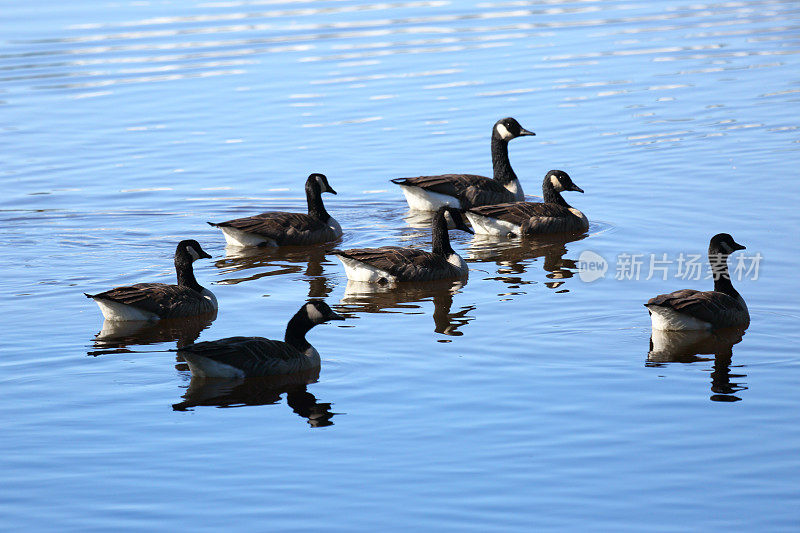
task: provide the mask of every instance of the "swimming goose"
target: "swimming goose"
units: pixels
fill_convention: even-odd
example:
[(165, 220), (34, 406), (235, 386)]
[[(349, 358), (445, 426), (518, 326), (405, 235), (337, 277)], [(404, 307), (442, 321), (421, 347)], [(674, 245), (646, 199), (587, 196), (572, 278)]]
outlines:
[(745, 249), (744, 245), (737, 244), (729, 234), (721, 233), (712, 237), (708, 250), (708, 256), (714, 278), (714, 290), (701, 292), (691, 289), (686, 289), (653, 297), (645, 304), (650, 314), (653, 329), (662, 330), (697, 330), (733, 327), (748, 327), (750, 318), (747, 307), (742, 297), (733, 287), (730, 280), (727, 263), (728, 256), (735, 251)]
[(240, 378), (265, 376), (294, 373), (316, 368), (320, 366), (320, 356), (316, 349), (307, 342), (305, 335), (312, 327), (330, 320), (345, 320), (321, 300), (311, 300), (303, 305), (290, 320), (287, 326), (284, 341), (271, 340), (261, 337), (232, 337), (192, 344), (181, 348), (177, 351), (186, 361), (193, 376), (200, 377)]
[(473, 233), (466, 225), (459, 211), (449, 207), (441, 207), (435, 214), (432, 224), (432, 251), (401, 247), (391, 247), (339, 250), (332, 251), (344, 265), (348, 279), (354, 281), (377, 283), (417, 281), (428, 281), (444, 279), (465, 279), (469, 276), (467, 263), (451, 248), (448, 230), (448, 222), (452, 223), (454, 228)]
[(507, 203), (471, 208), (465, 213), (475, 231), (480, 234), (526, 236), (556, 233), (575, 233), (587, 231), (589, 225), (586, 216), (578, 210), (570, 206), (561, 196), (561, 192), (568, 191), (585, 192), (574, 183), (566, 172), (559, 170), (551, 170), (545, 176), (542, 187), (544, 203), (525, 202)]
[(451, 174), (392, 179), (391, 182), (400, 186), (411, 209), (426, 211), (434, 211), (443, 206), (448, 206), (465, 209), (471, 207), (524, 200), (524, 194), (521, 185), (510, 164), (508, 156), (508, 141), (521, 136), (532, 136), (536, 134), (523, 128), (515, 119), (509, 117), (500, 120), (492, 127), (491, 148), (493, 168), (493, 178), (469, 174)]
[(106, 320), (115, 321), (157, 320), (164, 318), (173, 318), (186, 317), (215, 312), (218, 306), (216, 298), (210, 291), (198, 284), (193, 272), (192, 263), (199, 258), (212, 258), (201, 247), (197, 240), (181, 240), (176, 249), (174, 260), (177, 276), (177, 285), (158, 283), (143, 283), (119, 287), (94, 295), (85, 293), (88, 298), (92, 298), (99, 306)]
[(330, 186), (325, 175), (313, 172), (306, 181), (305, 188), (308, 206), (308, 214), (287, 212), (266, 212), (258, 215), (216, 223), (208, 222), (208, 224), (221, 229), (229, 246), (266, 246), (307, 245), (335, 240), (342, 235), (342, 229), (338, 222), (328, 214), (323, 204), (321, 196), (323, 192), (337, 194)]

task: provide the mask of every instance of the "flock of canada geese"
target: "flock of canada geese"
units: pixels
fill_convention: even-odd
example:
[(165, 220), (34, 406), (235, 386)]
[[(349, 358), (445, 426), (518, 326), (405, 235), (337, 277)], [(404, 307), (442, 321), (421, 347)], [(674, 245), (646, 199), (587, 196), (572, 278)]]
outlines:
[[(582, 234), (590, 227), (586, 216), (561, 197), (564, 191), (584, 192), (564, 170), (550, 170), (542, 180), (542, 202), (526, 202), (522, 187), (508, 160), (508, 143), (517, 137), (534, 135), (512, 118), (504, 118), (493, 124), (491, 140), (493, 178), (469, 174), (451, 174), (395, 179), (391, 181), (399, 186), (412, 210), (433, 212), (431, 251), (404, 247), (361, 248), (331, 251), (343, 264), (348, 280), (380, 284), (467, 279), (469, 271), (467, 263), (451, 248), (448, 230), (453, 229), (502, 237), (523, 237), (547, 234)], [(289, 321), (283, 341), (254, 337), (232, 337), (186, 345), (178, 349), (194, 376), (232, 378), (280, 375), (320, 368), (320, 354), (306, 341), (306, 333), (316, 325), (333, 320), (345, 320), (321, 300), (308, 300)], [(731, 284), (726, 260), (732, 252), (746, 248), (724, 233), (713, 236), (707, 253), (714, 277), (714, 291), (685, 289), (654, 297), (646, 303), (654, 331), (701, 331), (748, 327), (750, 317), (744, 300)], [(178, 284), (140, 283), (87, 296), (97, 303), (107, 321), (150, 321), (192, 317), (218, 310), (215, 295), (196, 281), (191, 264), (200, 258), (211, 258), (194, 239), (179, 242), (174, 258)], [(344, 234), (340, 225), (324, 208), (322, 193), (336, 194), (325, 175), (313, 172), (305, 183), (308, 213), (272, 212), (211, 224), (221, 230), (228, 245), (241, 247), (308, 245), (333, 241)]]

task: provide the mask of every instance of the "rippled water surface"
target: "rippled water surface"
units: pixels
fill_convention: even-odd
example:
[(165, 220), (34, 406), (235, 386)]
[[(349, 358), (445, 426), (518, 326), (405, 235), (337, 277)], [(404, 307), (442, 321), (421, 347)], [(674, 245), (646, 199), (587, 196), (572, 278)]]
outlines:
[[(2, 270), (0, 525), (7, 530), (450, 530), (796, 530), (800, 525), (800, 368), (797, 293), (800, 118), (800, 7), (789, 0), (697, 2), (539, 1), (243, 1), (45, 2), (5, 2), (0, 17), (1, 256)], [(429, 246), (428, 218), (411, 214), (390, 178), (457, 171), (488, 174), (490, 125), (506, 115), (538, 134), (510, 142), (511, 161), (528, 194), (537, 196), (546, 170), (563, 168), (587, 193), (567, 196), (593, 222), (588, 233), (571, 239), (497, 240), (451, 232), (455, 248), (470, 264), (469, 282), (371, 289), (350, 285), (328, 246), (266, 251), (226, 250), (221, 233), (204, 223), (271, 210), (305, 210), (303, 183), (310, 171), (324, 172), (339, 194), (324, 201), (346, 231), (340, 247), (392, 245)], [(652, 339), (644, 302), (653, 295), (685, 287), (710, 288), (711, 280), (679, 280), (674, 262), (668, 272), (650, 271), (651, 259), (705, 253), (710, 235), (725, 231), (762, 258), (759, 273), (734, 282), (748, 303), (753, 321), (747, 332), (710, 339)], [(323, 356), (319, 374), (234, 382), (192, 380), (171, 348), (238, 334), (281, 338), (288, 319), (308, 296), (324, 298), (348, 320), (315, 328), (308, 337)], [(173, 282), (172, 253), (182, 238), (196, 238), (215, 259), (196, 262), (197, 277), (221, 302), (218, 316), (177, 323), (104, 325), (99, 309), (82, 295), (137, 281)], [(582, 282), (578, 262), (583, 251), (608, 261), (604, 280)], [(623, 256), (643, 260), (639, 279), (626, 279)]]

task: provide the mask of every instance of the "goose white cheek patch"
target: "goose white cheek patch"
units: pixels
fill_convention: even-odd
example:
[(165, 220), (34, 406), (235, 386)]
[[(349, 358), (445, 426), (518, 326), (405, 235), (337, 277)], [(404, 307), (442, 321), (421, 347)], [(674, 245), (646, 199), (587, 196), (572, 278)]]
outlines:
[(186, 246), (186, 249), (188, 253), (189, 253), (193, 260), (197, 260), (200, 258), (199, 254), (194, 248), (190, 246)]
[(513, 136), (507, 129), (503, 124), (497, 124), (496, 126), (496, 130), (498, 134), (502, 139), (507, 140), (511, 139)]
[(310, 304), (306, 306), (306, 312), (309, 318), (313, 322), (318, 322), (324, 319), (323, 315), (314, 305)]
[(559, 192), (563, 191), (563, 187), (559, 179), (554, 175), (553, 174), (550, 178), (550, 180), (551, 184), (557, 192)]

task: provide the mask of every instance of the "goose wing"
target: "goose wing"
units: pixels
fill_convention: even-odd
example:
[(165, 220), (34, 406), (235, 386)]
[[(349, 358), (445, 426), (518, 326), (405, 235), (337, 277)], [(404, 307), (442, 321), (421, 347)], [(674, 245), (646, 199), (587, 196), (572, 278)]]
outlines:
[(266, 237), (274, 241), (279, 245), (284, 244), (302, 244), (312, 240), (312, 236), (327, 230), (331, 231), (326, 222), (304, 213), (282, 212), (267, 212), (261, 214), (243, 218), (235, 219), (211, 225), (219, 227), (230, 227), (241, 231)]
[(246, 337), (238, 336), (192, 344), (179, 349), (180, 354), (190, 357), (194, 355), (204, 357), (226, 365), (240, 369), (248, 376), (270, 375), (286, 373), (305, 369), (304, 363), (308, 360), (303, 353), (285, 342), (258, 337)]
[(425, 190), (458, 198), (463, 203), (462, 207), (466, 208), (474, 206), (513, 201), (514, 197), (503, 185), (493, 179), (484, 176), (468, 174), (445, 174), (441, 175), (404, 178), (391, 180), (394, 184), (419, 187)]
[(170, 284), (152, 283), (141, 283), (128, 286), (118, 287), (98, 294), (86, 296), (96, 299), (108, 300), (141, 309), (155, 314), (162, 318), (174, 318), (211, 312), (215, 310), (212, 303), (198, 292), (188, 287)]
[(659, 295), (652, 298), (647, 302), (646, 307), (655, 306), (667, 307), (681, 313), (709, 323), (716, 327), (727, 327), (741, 324), (742, 318), (746, 311), (739, 301), (723, 292), (713, 291), (699, 291), (691, 289), (685, 289), (666, 294)]
[(494, 205), (488, 205), (473, 208), (470, 210), (480, 215), (513, 223), (519, 225), (534, 217), (554, 218), (561, 217), (565, 217), (571, 214), (568, 208), (557, 204), (549, 203), (521, 202), (513, 202)]
[(381, 248), (353, 249), (333, 252), (337, 254), (343, 256), (387, 272), (399, 281), (427, 281), (460, 276), (460, 272), (444, 257), (423, 250), (400, 247), (383, 247)]
[(520, 226), (522, 234), (552, 233), (584, 230), (581, 222), (567, 207), (552, 203), (522, 202), (513, 202), (494, 205), (488, 205), (472, 208), (471, 211), (479, 215), (504, 221)]

